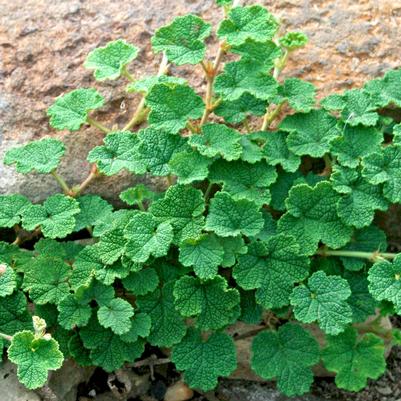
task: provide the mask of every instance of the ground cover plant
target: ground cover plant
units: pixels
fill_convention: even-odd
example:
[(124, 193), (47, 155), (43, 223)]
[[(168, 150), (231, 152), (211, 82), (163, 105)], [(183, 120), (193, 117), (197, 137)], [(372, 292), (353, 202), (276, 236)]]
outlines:
[[(138, 96), (138, 107), (124, 127), (108, 128), (95, 119), (94, 111), (103, 107), (105, 99), (97, 89), (78, 88), (57, 98), (48, 111), (51, 126), (57, 130), (76, 131), (88, 124), (104, 132), (104, 144), (89, 151), (90, 173), (83, 182), (70, 186), (57, 171), (66, 149), (62, 141), (49, 137), (9, 150), (3, 162), (23, 174), (51, 174), (62, 190), (37, 205), (21, 194), (0, 196), (0, 227), (16, 234), (14, 239), (0, 242), (0, 337), (9, 359), (18, 366), (18, 378), (30, 390), (45, 385), (49, 371), (60, 368), (64, 359), (72, 358), (81, 366), (98, 366), (109, 372), (139, 360), (140, 365), (157, 348), (178, 371), (189, 386), (205, 392), (216, 387), (219, 377), (229, 376), (237, 368), (236, 339), (253, 337), (250, 367), (260, 378), (277, 380), (278, 389), (290, 396), (307, 392), (313, 380), (313, 366), (321, 364), (334, 375), (338, 387), (357, 392), (385, 372), (385, 349), (400, 342), (399, 330), (381, 327), (381, 317), (401, 314), (401, 256), (388, 251), (386, 233), (375, 224), (375, 215), (401, 202), (401, 128), (392, 112), (401, 107), (401, 70), (390, 71), (360, 88), (329, 96), (317, 103), (315, 86), (298, 78), (280, 77), (289, 57), (308, 42), (301, 32), (282, 32), (278, 20), (260, 5), (235, 6), (228, 0), (217, 0), (224, 16), (215, 33), (220, 41), (214, 60), (209, 59), (205, 43), (212, 34), (212, 26), (195, 15), (180, 16), (154, 33), (151, 46), (161, 59), (158, 75), (143, 76), (129, 66), (140, 50), (121, 38), (91, 52), (84, 63), (98, 81), (120, 79), (130, 96)], [(90, 193), (90, 184), (99, 177), (115, 175), (124, 170), (139, 176), (152, 175), (166, 181), (165, 190), (158, 192), (141, 184), (121, 192), (120, 197), (127, 207), (117, 210), (100, 196)], [(205, 75), (206, 92), (203, 98), (183, 78), (169, 74), (169, 65), (200, 65)], [(236, 338), (226, 330), (240, 321), (258, 327)]]

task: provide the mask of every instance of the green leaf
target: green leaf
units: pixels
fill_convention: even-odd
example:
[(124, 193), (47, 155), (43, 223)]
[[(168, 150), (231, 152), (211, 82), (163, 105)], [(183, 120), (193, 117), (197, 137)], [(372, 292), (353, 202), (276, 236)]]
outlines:
[(147, 268), (141, 270), (137, 272), (131, 272), (127, 277), (122, 280), (122, 283), (125, 289), (137, 296), (142, 295), (155, 291), (159, 283), (159, 279), (156, 271), (152, 268)]
[(269, 203), (271, 198), (268, 187), (276, 180), (277, 176), (276, 169), (267, 165), (266, 161), (257, 162), (253, 164), (241, 161), (228, 162), (220, 159), (213, 163), (210, 169), (209, 180), (212, 182), (223, 183), (223, 190), (231, 195), (234, 200), (246, 199), (254, 202), (259, 206)]
[(278, 28), (278, 24), (272, 15), (264, 8), (258, 5), (252, 5), (254, 6), (240, 7), (236, 7), (230, 10), (228, 18), (222, 21), (218, 29), (217, 34), (219, 38), (225, 38), (228, 44), (232, 46), (237, 46), (242, 44), (248, 39), (252, 39), (258, 42), (265, 42), (268, 40), (273, 38)]
[(287, 234), (294, 236), (306, 255), (312, 255), (316, 250), (320, 241), (334, 249), (342, 247), (348, 242), (351, 237), (352, 229), (343, 223), (336, 213), (336, 205), (340, 199), (340, 195), (334, 191), (330, 183), (324, 181), (319, 183), (313, 188), (305, 184), (296, 185), (290, 190), (288, 199), (286, 200), (287, 212), (278, 222), (278, 231)]
[(224, 333), (213, 333), (205, 340), (200, 332), (194, 329), (190, 329), (187, 334), (181, 342), (173, 348), (172, 356), (172, 360), (178, 371), (184, 371), (184, 380), (191, 388), (198, 388), (203, 391), (207, 391), (215, 388), (218, 381), (218, 377), (222, 376), (227, 377), (237, 368), (236, 348), (231, 337)]
[(16, 169), (19, 173), (26, 174), (32, 172), (43, 174), (49, 173), (56, 169), (65, 152), (65, 147), (63, 142), (57, 139), (49, 138), (46, 138), (31, 142), (23, 146), (13, 148), (7, 151), (4, 158), (4, 165), (11, 165), (15, 164)]
[(238, 255), (242, 255), (247, 253), (247, 247), (242, 236), (238, 236), (234, 237), (218, 237), (219, 242), (223, 248), (223, 259), (220, 266), (227, 267), (232, 267), (236, 262)]
[(210, 204), (209, 213), (206, 220), (206, 229), (213, 231), (218, 235), (223, 237), (236, 236), (239, 234), (250, 236), (256, 235), (263, 227), (263, 220), (262, 215), (255, 203), (246, 199), (235, 200), (230, 194), (223, 192), (218, 192), (211, 201)]
[(343, 195), (337, 205), (337, 211), (339, 216), (345, 224), (360, 228), (368, 226), (372, 223), (374, 216), (376, 210), (386, 211), (388, 207), (388, 202), (383, 198), (381, 188), (370, 184), (367, 180), (361, 177), (357, 170), (339, 166), (335, 166), (331, 179), (335, 190)]
[(37, 304), (43, 304), (50, 303), (57, 304), (70, 293), (70, 287), (68, 281), (71, 274), (71, 267), (60, 259), (46, 256), (38, 256), (33, 262), (29, 270), (26, 271), (24, 278), (23, 286), (24, 290), (29, 291), (30, 298)]
[(75, 199), (59, 194), (50, 196), (42, 205), (31, 205), (23, 211), (23, 227), (28, 230), (33, 230), (40, 226), (43, 235), (49, 238), (64, 238), (74, 230), (76, 224), (76, 220), (75, 216), (80, 212), (79, 204)]
[(224, 68), (224, 72), (216, 77), (214, 85), (214, 90), (216, 94), (222, 97), (224, 101), (236, 101), (246, 94), (253, 95), (256, 99), (267, 100), (274, 98), (277, 93), (278, 84), (275, 79), (264, 70), (260, 68), (260, 65), (250, 60), (244, 60), (246, 61), (233, 62), (227, 63)]
[(111, 301), (108, 305), (104, 305), (100, 307), (97, 313), (98, 318), (101, 325), (106, 328), (110, 328), (115, 334), (120, 335), (126, 333), (130, 330), (131, 326), (131, 322), (130, 318), (134, 315), (134, 310), (130, 303), (125, 300), (120, 298), (116, 298)]
[(240, 143), (241, 138), (241, 134), (237, 131), (222, 124), (209, 123), (202, 127), (202, 135), (192, 135), (188, 141), (189, 145), (193, 146), (203, 155), (212, 158), (216, 156), (220, 156), (229, 161), (240, 159), (242, 152), (242, 147)]
[(279, 126), (282, 130), (290, 132), (287, 139), (288, 146), (291, 151), (300, 156), (305, 155), (309, 155), (313, 157), (321, 157), (330, 151), (330, 142), (341, 134), (336, 125), (337, 122), (335, 118), (323, 110), (311, 110), (308, 114), (298, 113), (286, 117)]
[(280, 45), (285, 48), (289, 51), (293, 51), (299, 48), (303, 47), (308, 43), (308, 39), (307, 35), (302, 32), (289, 32), (279, 39), (279, 41)]
[(76, 89), (62, 96), (57, 98), (53, 105), (48, 109), (47, 114), (50, 118), (50, 125), (54, 128), (58, 130), (66, 129), (70, 131), (77, 131), (81, 126), (87, 122), (88, 114), (91, 110), (98, 109), (104, 105), (104, 98), (95, 89), (85, 88)]
[(119, 39), (118, 40), (107, 43), (105, 47), (100, 47), (93, 50), (89, 53), (83, 66), (88, 69), (94, 70), (95, 79), (100, 81), (108, 79), (117, 79), (122, 75), (125, 67), (128, 64), (138, 56), (138, 48), (128, 43), (125, 40)]
[(293, 173), (289, 173), (284, 171), (278, 171), (278, 177), (275, 183), (272, 184), (270, 188), (271, 196), (272, 197), (270, 205), (271, 205), (273, 209), (280, 211), (285, 211), (286, 209), (285, 201), (288, 197), (290, 189), (295, 185), (298, 184), (298, 179), (302, 179), (302, 174), (298, 171)]
[(172, 134), (175, 134), (185, 127), (187, 123), (190, 119), (197, 119), (201, 117), (204, 111), (204, 104), (202, 98), (195, 93), (193, 89), (186, 85), (170, 84), (158, 84), (153, 86), (146, 98), (146, 103), (151, 110), (148, 120), (152, 128), (164, 130)]
[(209, 167), (213, 160), (207, 157), (206, 157), (195, 151), (185, 151), (183, 152), (175, 153), (171, 159), (169, 163), (169, 168), (172, 174), (176, 175), (178, 178), (178, 183), (183, 184), (189, 184), (195, 181), (201, 181), (205, 179), (208, 175), (209, 171)]
[(79, 365), (84, 367), (87, 366), (92, 366), (92, 362), (90, 358), (90, 351), (86, 348), (85, 348), (81, 339), (78, 334), (73, 334), (70, 338), (67, 345), (68, 347), (68, 351), (71, 356)]
[(364, 158), (362, 162), (363, 167), (362, 174), (371, 184), (376, 185), (384, 182), (383, 191), (384, 196), (393, 203), (401, 203), (401, 146), (397, 145), (390, 145), (392, 146), (387, 146), (379, 153), (375, 153)]
[(297, 283), (305, 279), (309, 273), (309, 257), (303, 256), (299, 246), (295, 241), (293, 237), (281, 234), (271, 237), (265, 242), (254, 242), (249, 245), (247, 254), (243, 255), (238, 258), (238, 262), (233, 271), (233, 275), (239, 286), (246, 290), (257, 289), (256, 294), (256, 301), (267, 309), (276, 308), (289, 305), (289, 299), (295, 283)]
[(366, 387), (368, 378), (377, 379), (384, 373), (386, 365), (384, 354), (385, 349), (383, 340), (371, 333), (364, 334), (363, 336), (358, 336), (356, 329), (350, 327), (343, 333), (337, 336), (328, 336), (327, 341), (327, 345), (322, 353), (322, 358), (325, 366), (328, 370), (336, 373), (335, 383), (338, 387), (350, 391), (358, 391)]
[(134, 187), (129, 188), (123, 191), (120, 195), (120, 199), (130, 206), (135, 205), (140, 205), (144, 201), (152, 201), (157, 198), (157, 194), (149, 189), (145, 184), (139, 184)]
[(68, 294), (65, 298), (61, 300), (57, 307), (58, 311), (59, 311), (58, 322), (64, 329), (70, 330), (76, 327), (81, 327), (86, 325), (90, 319), (92, 310), (88, 303), (80, 299), (74, 294)]
[(175, 305), (182, 315), (186, 317), (197, 317), (197, 327), (203, 330), (219, 329), (231, 323), (233, 315), (233, 311), (239, 304), (239, 292), (235, 289), (227, 288), (227, 283), (223, 277), (217, 276), (210, 280), (205, 281), (194, 277), (184, 276), (175, 283), (174, 289)]
[(240, 290), (240, 300), (241, 314), (239, 320), (244, 322), (248, 324), (259, 324), (262, 320), (263, 307), (256, 303), (255, 295), (255, 291), (248, 291)]
[(76, 217), (76, 225), (74, 231), (80, 231), (88, 227), (95, 226), (98, 222), (111, 217), (112, 212), (113, 208), (107, 201), (96, 195), (85, 195), (78, 198), (77, 200), (79, 204), (80, 212)]
[(170, 187), (166, 192), (164, 198), (152, 203), (149, 210), (156, 218), (160, 222), (170, 223), (175, 231), (174, 243), (178, 243), (189, 238), (196, 238), (200, 233), (204, 224), (204, 219), (203, 214), (205, 207), (203, 196), (201, 191), (191, 187), (182, 185), (176, 185)]
[(248, 93), (245, 93), (237, 99), (233, 101), (224, 101), (219, 104), (217, 108), (215, 108), (213, 112), (217, 115), (223, 117), (227, 123), (234, 124), (238, 124), (242, 122), (251, 116), (262, 116), (266, 113), (267, 102), (264, 100), (258, 99), (254, 96)]
[(142, 263), (146, 262), (150, 256), (159, 257), (167, 255), (171, 243), (173, 239), (173, 229), (171, 225), (166, 222), (158, 224), (156, 218), (149, 213), (141, 212), (132, 217), (132, 218), (125, 228), (124, 235), (127, 241), (125, 251), (125, 255), (129, 257), (133, 262)]
[(22, 216), (24, 212), (32, 203), (23, 195), (16, 194), (14, 195), (0, 195), (0, 227), (4, 227), (11, 228), (21, 222)]
[(394, 304), (396, 313), (401, 315), (401, 256), (397, 255), (393, 262), (385, 260), (380, 260), (374, 263), (368, 273), (369, 289), (370, 292), (376, 300), (380, 301), (385, 300), (392, 302)]
[(279, 390), (288, 396), (300, 395), (308, 392), (313, 381), (313, 375), (311, 367), (319, 362), (319, 345), (311, 334), (300, 326), (292, 323), (288, 323), (278, 328), (278, 331), (266, 331), (258, 334), (254, 339), (252, 345), (252, 354), (251, 365), (253, 370), (264, 379), (271, 379), (276, 378)]
[(209, 279), (215, 277), (218, 271), (218, 267), (223, 261), (224, 250), (217, 237), (213, 234), (205, 234), (195, 239), (188, 239), (182, 242), (180, 246), (179, 261), (185, 266), (193, 266), (196, 275), (202, 279)]
[(139, 144), (138, 137), (129, 131), (117, 131), (107, 135), (104, 139), (104, 145), (98, 146), (92, 149), (89, 153), (87, 158), (89, 162), (97, 164), (99, 171), (108, 176), (116, 174), (124, 169), (137, 174), (143, 174), (146, 172), (146, 168), (139, 156), (138, 148)]
[(391, 105), (401, 107), (401, 95), (399, 89), (401, 81), (401, 69), (396, 70), (391, 70), (387, 72), (383, 78), (377, 79), (371, 81), (366, 84), (364, 89), (370, 94), (374, 102), (377, 107), (385, 107)]
[(12, 267), (11, 268), (8, 264), (4, 264), (0, 262), (0, 297), (2, 298), (12, 294), (17, 287), (17, 276), (15, 272)]
[(8, 350), (8, 356), (11, 362), (17, 364), (18, 368), (17, 373), (19, 381), (29, 389), (35, 389), (44, 385), (48, 379), (48, 370), (56, 370), (60, 368), (64, 359), (62, 354), (59, 349), (58, 343), (53, 339), (37, 338), (30, 331), (23, 331), (14, 335), (10, 346)]
[(263, 149), (264, 155), (268, 164), (274, 166), (278, 164), (282, 166), (285, 171), (291, 172), (295, 172), (298, 168), (301, 163), (301, 158), (288, 149), (288, 146), (286, 140), (287, 134), (281, 131), (277, 131), (273, 132), (269, 132), (269, 136), (267, 137), (265, 145)]
[(114, 288), (111, 286), (104, 285), (104, 284), (97, 280), (93, 280), (88, 286), (84, 286), (79, 288), (76, 292), (77, 296), (81, 298), (83, 302), (88, 302), (95, 301), (100, 306), (108, 305), (114, 298), (115, 295)]
[(375, 128), (359, 126), (357, 127), (352, 127), (344, 126), (342, 136), (334, 139), (331, 143), (332, 154), (336, 156), (341, 165), (353, 168), (357, 167), (361, 160), (362, 159), (375, 153), (380, 152), (380, 146), (383, 141), (383, 134)]
[(138, 136), (141, 142), (138, 148), (138, 158), (152, 175), (159, 176), (168, 176), (171, 172), (169, 165), (170, 160), (178, 153), (183, 151), (189, 149), (186, 138), (181, 137), (177, 135), (172, 135), (167, 132), (150, 128), (141, 130)]
[(95, 245), (98, 257), (103, 263), (107, 265), (111, 265), (117, 261), (121, 258), (125, 252), (126, 246), (127, 241), (124, 235), (124, 231), (123, 227), (119, 227), (108, 232), (101, 236), (100, 241)]
[(316, 90), (313, 84), (310, 83), (297, 78), (287, 78), (284, 82), (282, 86), (280, 86), (278, 90), (278, 94), (279, 102), (288, 101), (291, 108), (298, 112), (302, 112), (306, 113), (311, 111), (315, 104)]
[(321, 107), (328, 111), (341, 110), (345, 107), (345, 101), (343, 95), (336, 94), (332, 94), (332, 95), (327, 96), (320, 101), (320, 103)]
[(142, 297), (137, 297), (137, 304), (141, 311), (147, 313), (151, 317), (152, 323), (152, 328), (148, 340), (152, 345), (162, 347), (169, 347), (180, 342), (185, 335), (186, 329), (184, 319), (181, 317), (174, 304), (173, 289), (174, 283), (170, 282), (170, 283), (165, 284), (163, 288), (158, 288), (152, 293)]
[(307, 285), (303, 284), (294, 289), (291, 296), (291, 303), (296, 319), (304, 323), (311, 323), (316, 321), (321, 329), (327, 334), (336, 335), (344, 331), (346, 325), (352, 321), (352, 312), (351, 308), (346, 301), (351, 295), (350, 286), (346, 280), (338, 276), (328, 276), (322, 271), (317, 271), (309, 279)]
[(155, 34), (152, 38), (152, 48), (156, 53), (165, 52), (169, 61), (177, 65), (190, 64), (196, 64), (203, 60), (206, 52), (206, 47), (204, 43), (205, 39), (210, 36), (211, 30), (211, 25), (205, 22), (199, 17), (190, 14), (185, 16), (175, 18), (172, 23), (157, 30)]
[(144, 313), (135, 314), (131, 320), (131, 325), (130, 330), (126, 333), (120, 336), (122, 340), (129, 343), (133, 343), (137, 341), (139, 337), (146, 338), (150, 334), (151, 326), (151, 320), (150, 316)]
[(33, 329), (32, 320), (27, 308), (27, 300), (22, 291), (14, 291), (11, 295), (0, 298), (0, 331), (5, 334), (12, 335), (23, 330), (29, 330)]
[(185, 79), (178, 77), (165, 75), (161, 75), (157, 75), (145, 77), (127, 85), (126, 89), (128, 93), (135, 92), (139, 92), (145, 95), (147, 95), (154, 85), (166, 83), (167, 84), (173, 84), (184, 85), (188, 83)]

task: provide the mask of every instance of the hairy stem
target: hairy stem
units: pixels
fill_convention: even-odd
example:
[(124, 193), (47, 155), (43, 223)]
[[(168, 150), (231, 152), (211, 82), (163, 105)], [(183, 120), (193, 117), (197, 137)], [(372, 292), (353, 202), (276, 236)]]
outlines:
[[(129, 130), (134, 127), (142, 123), (146, 119), (148, 111), (146, 109), (146, 103), (145, 96), (143, 96), (136, 109), (133, 116), (129, 122), (123, 127), (123, 131)], [(163, 57), (161, 61), (157, 75), (158, 76), (168, 73), (168, 61), (167, 57), (165, 53), (163, 53)]]
[(11, 342), (13, 337), (5, 334), (4, 333), (0, 333), (0, 338), (2, 338), (10, 342)]
[(321, 249), (316, 252), (317, 255), (326, 256), (334, 256), (349, 257), (367, 259), (374, 261), (381, 259), (394, 259), (397, 255), (397, 253), (381, 253), (376, 251), (374, 252), (352, 251), (340, 250), (335, 250)]
[(89, 175), (87, 177), (79, 186), (72, 190), (72, 195), (75, 197), (79, 195), (90, 185), (93, 180), (99, 176), (99, 173), (96, 164), (93, 164), (90, 171)]
[(124, 66), (122, 70), (122, 75), (128, 79), (129, 81), (134, 82), (135, 80), (135, 78), (128, 72), (127, 67), (128, 66)]
[(51, 174), (55, 179), (63, 190), (63, 192), (67, 195), (71, 195), (71, 189), (67, 184), (63, 177), (59, 175), (56, 171), (57, 170), (53, 170), (51, 173)]
[(267, 111), (265, 115), (264, 114), (263, 122), (261, 128), (262, 131), (266, 131), (274, 120), (275, 120), (280, 113), (282, 109), (286, 103), (286, 101), (284, 101), (279, 104), (271, 111)]
[(87, 117), (87, 123), (92, 126), (97, 128), (104, 133), (108, 134), (111, 130), (99, 122), (90, 117)]
[(205, 201), (207, 202), (209, 198), (213, 185), (213, 183), (209, 183), (204, 195)]

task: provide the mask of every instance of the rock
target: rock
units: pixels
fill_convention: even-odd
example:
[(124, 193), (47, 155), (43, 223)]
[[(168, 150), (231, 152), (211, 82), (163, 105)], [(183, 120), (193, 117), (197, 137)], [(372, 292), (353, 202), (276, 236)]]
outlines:
[(109, 375), (107, 382), (108, 385), (115, 398), (124, 400), (129, 399), (133, 399), (141, 396), (147, 393), (150, 385), (149, 375), (138, 375), (131, 370), (127, 369), (119, 369), (114, 373)]
[(164, 398), (164, 401), (184, 401), (189, 400), (193, 397), (194, 393), (192, 389), (191, 389), (184, 383), (180, 381), (174, 384), (168, 388)]
[(6, 360), (0, 367), (0, 390), (1, 398), (6, 397), (5, 399), (8, 401), (41, 401), (40, 397), (33, 391), (28, 390), (22, 385), (18, 381), (16, 374), (16, 366), (10, 362)]
[[(154, 73), (161, 57), (151, 55), (150, 38), (156, 28), (170, 20), (174, 16), (192, 12), (215, 24), (221, 14), (212, 0), (169, 1), (163, 0), (133, 0), (129, 2), (122, 0), (95, 0), (84, 2), (78, 0), (50, 2), (46, 0), (16, 0), (3, 3), (0, 18), (0, 121), (0, 160), (7, 148), (46, 136), (62, 138), (70, 149), (60, 169), (69, 183), (80, 182), (88, 173), (87, 152), (102, 141), (102, 134), (90, 128), (85, 128), (77, 133), (56, 132), (49, 127), (45, 111), (57, 96), (78, 87), (94, 86), (108, 99), (108, 105), (95, 115), (105, 125), (122, 124), (128, 120), (138, 100), (135, 95), (126, 96), (123, 80), (101, 83), (95, 82), (90, 71), (85, 70), (82, 65), (87, 53), (94, 48), (116, 38), (122, 37), (142, 48), (139, 56), (129, 68), (135, 76)], [(363, 82), (399, 65), (398, 50), (401, 44), (400, 24), (401, 8), (390, 1), (379, 2), (372, 0), (356, 2), (352, 0), (323, 0), (317, 2), (288, 0), (284, 1), (265, 0), (263, 4), (280, 17), (286, 29), (306, 31), (310, 38), (309, 45), (295, 55), (283, 74), (303, 77), (318, 86), (319, 97), (351, 87), (360, 87)], [(20, 192), (27, 194), (36, 202), (58, 189), (52, 179), (42, 176), (19, 176), (11, 167), (5, 167), (0, 161), (0, 194)], [(117, 193), (136, 180), (127, 175), (105, 179), (87, 189), (107, 197), (116, 200)], [(193, 66), (173, 67), (174, 73), (191, 78), (191, 83), (200, 91), (204, 90), (201, 69)], [(211, 40), (211, 56), (216, 47), (215, 41)], [(242, 4), (252, 4), (254, 0), (243, 0)]]

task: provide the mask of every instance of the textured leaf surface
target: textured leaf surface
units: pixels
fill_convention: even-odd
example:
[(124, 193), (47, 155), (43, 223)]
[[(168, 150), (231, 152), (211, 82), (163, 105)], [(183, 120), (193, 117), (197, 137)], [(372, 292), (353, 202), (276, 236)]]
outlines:
[(120, 39), (110, 42), (104, 47), (100, 47), (93, 50), (89, 53), (85, 61), (84, 66), (88, 69), (94, 70), (94, 75), (97, 80), (101, 81), (107, 79), (117, 79), (122, 73), (124, 67), (137, 57), (138, 53), (138, 48), (128, 43), (125, 40)]
[(308, 41), (308, 37), (302, 32), (289, 32), (279, 39), (279, 41), (280, 45), (285, 48), (291, 51), (303, 47), (307, 44)]
[(395, 105), (401, 108), (401, 94), (399, 90), (400, 85), (401, 81), (401, 69), (396, 70), (392, 70), (387, 72), (383, 78), (376, 79), (369, 82), (365, 85), (365, 89), (371, 96), (373, 100), (377, 107), (384, 107), (390, 105)]
[(13, 335), (17, 332), (24, 330), (29, 330), (33, 329), (32, 320), (27, 308), (27, 300), (24, 294), (20, 291), (14, 291), (11, 295), (0, 298), (0, 328), (1, 332), (9, 335)]
[(7, 264), (1, 263), (0, 261), (0, 297), (4, 297), (8, 295), (11, 295), (17, 286), (17, 276), (15, 272), (12, 267)]
[(31, 202), (23, 195), (16, 194), (14, 195), (0, 195), (0, 227), (4, 227), (11, 228), (15, 225), (21, 222), (22, 215), (25, 209), (31, 205)]
[(95, 89), (85, 88), (80, 89), (76, 89), (58, 98), (50, 108), (49, 108), (47, 113), (50, 118), (50, 125), (54, 128), (58, 130), (66, 129), (72, 131), (78, 130), (87, 120), (89, 111), (97, 109), (103, 106), (104, 102), (104, 98)]
[(344, 331), (345, 326), (352, 321), (352, 311), (346, 300), (350, 297), (351, 293), (350, 286), (346, 280), (338, 276), (328, 276), (322, 271), (318, 271), (309, 278), (307, 285), (301, 285), (295, 288), (291, 296), (291, 303), (293, 306), (295, 317), (302, 322), (307, 323), (318, 322), (319, 326), (325, 333), (329, 334), (336, 335)]
[(216, 329), (222, 328), (231, 322), (233, 315), (233, 309), (239, 305), (239, 294), (237, 290), (227, 288), (227, 283), (220, 275), (213, 279), (204, 281), (194, 277), (185, 276), (176, 282), (174, 289), (175, 304), (177, 308), (183, 316), (188, 317), (194, 316), (197, 317), (197, 326), (203, 330)]
[(345, 332), (337, 336), (328, 336), (327, 341), (328, 344), (321, 355), (325, 366), (328, 370), (336, 373), (336, 377), (335, 382), (338, 387), (351, 391), (358, 391), (364, 388), (367, 384), (367, 378), (377, 379), (384, 373), (386, 364), (384, 357), (384, 345), (383, 340), (371, 333), (365, 334), (361, 337), (357, 337), (357, 331), (353, 328), (348, 328)]
[(319, 362), (319, 345), (309, 332), (298, 325), (289, 323), (279, 327), (278, 331), (268, 331), (258, 334), (254, 339), (252, 345), (252, 356), (251, 365), (253, 370), (260, 376), (265, 379), (271, 379), (276, 378), (279, 390), (288, 396), (300, 395), (308, 392), (313, 381), (313, 374), (310, 367)]
[(32, 172), (43, 174), (49, 173), (57, 168), (65, 152), (65, 147), (63, 142), (59, 140), (51, 138), (45, 138), (43, 139), (31, 142), (23, 146), (13, 148), (7, 151), (4, 158), (4, 164), (9, 165), (15, 165), (17, 172), (25, 174)]
[(183, 152), (177, 153), (170, 159), (169, 166), (171, 173), (178, 177), (178, 183), (183, 184), (189, 184), (195, 181), (200, 181), (205, 179), (208, 175), (209, 171), (209, 167), (212, 162), (210, 158), (204, 156), (195, 151), (187, 151)]
[(146, 104), (150, 107), (151, 111), (148, 119), (149, 123), (153, 128), (165, 130), (173, 134), (177, 133), (186, 126), (187, 122), (191, 119), (197, 119), (202, 116), (204, 109), (204, 104), (202, 98), (195, 93), (189, 86), (173, 84), (158, 84), (153, 86), (146, 98)]
[(185, 79), (178, 77), (166, 75), (159, 75), (149, 76), (139, 79), (134, 82), (130, 83), (126, 88), (127, 92), (138, 92), (142, 93), (146, 95), (150, 91), (154, 85), (163, 83), (184, 85), (188, 82)]
[(297, 78), (289, 78), (285, 80), (283, 85), (279, 87), (278, 92), (279, 97), (280, 101), (287, 101), (291, 108), (298, 112), (310, 112), (313, 107), (315, 103), (316, 91), (315, 87), (310, 83)]
[(95, 195), (85, 195), (78, 198), (77, 200), (79, 204), (80, 212), (76, 217), (76, 225), (74, 231), (79, 231), (85, 228), (95, 226), (98, 222), (111, 217), (111, 213), (113, 210), (113, 206), (99, 196)]
[(224, 333), (214, 333), (206, 340), (203, 339), (201, 333), (191, 328), (181, 343), (175, 346), (172, 353), (172, 360), (178, 370), (184, 371), (184, 381), (191, 387), (200, 389), (206, 391), (213, 389), (217, 384), (218, 377), (222, 376), (224, 377), (228, 376), (236, 369), (237, 365), (236, 351), (234, 343), (231, 337)]
[(127, 277), (122, 280), (124, 287), (135, 295), (144, 295), (149, 292), (153, 292), (157, 287), (159, 283), (159, 279), (156, 271), (152, 268), (147, 268), (139, 271), (130, 273)]
[(350, 239), (352, 230), (340, 220), (336, 212), (336, 207), (337, 203), (340, 199), (340, 195), (335, 192), (329, 182), (320, 182), (313, 188), (305, 184), (296, 185), (290, 191), (286, 204), (288, 212), (279, 220), (278, 225), (279, 232), (289, 234), (295, 237), (305, 254), (310, 255), (316, 251), (319, 241), (324, 243), (333, 248), (338, 248), (345, 245)]
[(116, 298), (111, 301), (108, 305), (104, 305), (100, 307), (97, 313), (98, 318), (101, 325), (106, 328), (110, 328), (116, 335), (121, 335), (129, 331), (131, 327), (131, 323), (130, 319), (134, 314), (133, 308), (130, 303), (125, 300), (120, 298)]
[(50, 196), (42, 205), (31, 205), (23, 212), (23, 227), (28, 230), (33, 230), (40, 226), (42, 233), (49, 238), (62, 238), (68, 235), (74, 230), (76, 223), (75, 217), (80, 211), (78, 202), (74, 199), (60, 194)]
[(58, 312), (59, 310), (58, 322), (62, 327), (68, 330), (78, 327), (85, 326), (88, 322), (91, 316), (91, 309), (87, 302), (82, 301), (77, 296), (73, 294), (68, 294), (58, 305)]
[(262, 215), (255, 203), (246, 199), (235, 200), (230, 194), (223, 192), (218, 192), (210, 202), (209, 213), (206, 220), (206, 229), (213, 231), (218, 235), (223, 237), (236, 236), (239, 234), (250, 236), (256, 235), (263, 227), (263, 220)]
[(8, 356), (10, 360), (18, 366), (17, 374), (19, 381), (29, 389), (35, 389), (44, 385), (47, 379), (49, 370), (55, 370), (60, 368), (64, 359), (57, 343), (54, 339), (47, 340), (42, 338), (35, 338), (34, 334), (28, 331), (22, 331), (13, 337), (10, 348), (8, 350)]
[(205, 22), (200, 18), (194, 15), (188, 15), (180, 17), (176, 17), (172, 23), (157, 30), (152, 39), (152, 47), (155, 52), (165, 52), (169, 61), (177, 65), (190, 64), (196, 64), (203, 60), (206, 50), (204, 40), (211, 34), (211, 25)]

